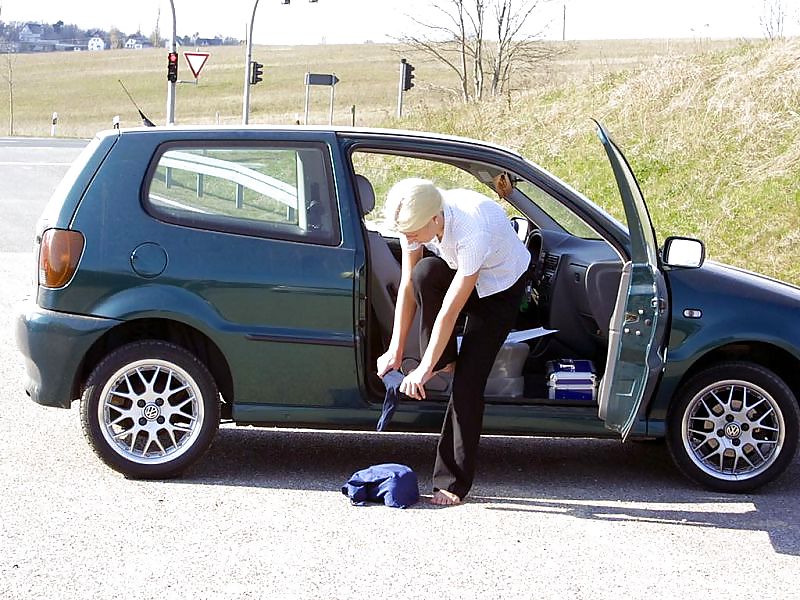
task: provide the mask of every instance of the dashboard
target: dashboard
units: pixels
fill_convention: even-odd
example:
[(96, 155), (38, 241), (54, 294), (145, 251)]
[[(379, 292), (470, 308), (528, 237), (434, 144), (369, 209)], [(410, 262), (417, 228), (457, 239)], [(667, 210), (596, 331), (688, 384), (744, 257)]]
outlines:
[(622, 261), (609, 244), (602, 240), (584, 239), (553, 231), (543, 231), (540, 264), (540, 275), (536, 282), (539, 298), (539, 310), (543, 327), (559, 330), (555, 336), (560, 345), (578, 357), (604, 356), (609, 324), (618, 290)]

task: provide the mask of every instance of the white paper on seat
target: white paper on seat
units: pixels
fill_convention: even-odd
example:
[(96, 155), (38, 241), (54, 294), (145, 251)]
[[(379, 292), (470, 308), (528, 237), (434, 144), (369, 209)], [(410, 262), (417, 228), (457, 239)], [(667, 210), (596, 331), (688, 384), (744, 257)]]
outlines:
[(540, 328), (529, 329), (510, 332), (506, 338), (506, 342), (516, 343), (545, 336), (556, 332), (559, 330), (552, 330), (539, 327)]
[[(529, 329), (510, 332), (506, 338), (505, 343), (517, 343), (542, 337), (558, 331), (559, 330), (552, 330), (539, 327), (540, 328)], [(456, 339), (457, 345), (457, 351), (460, 351), (461, 344), (463, 336), (458, 335)]]

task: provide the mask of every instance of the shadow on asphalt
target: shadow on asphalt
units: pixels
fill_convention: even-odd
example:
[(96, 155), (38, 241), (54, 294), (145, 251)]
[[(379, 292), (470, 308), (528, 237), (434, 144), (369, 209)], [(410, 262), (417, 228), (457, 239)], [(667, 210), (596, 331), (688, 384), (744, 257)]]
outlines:
[[(796, 509), (800, 480), (800, 461), (796, 460), (783, 476), (757, 493), (739, 495), (710, 492), (693, 485), (676, 470), (663, 443), (621, 443), (614, 440), (523, 438), (489, 436), (482, 438), (475, 484), (468, 502), (484, 505), (487, 510), (556, 513), (580, 519), (665, 524), (683, 527), (716, 528), (767, 532), (776, 552), (800, 556), (800, 514)], [(409, 465), (419, 475), (421, 493), (429, 491), (437, 435), (414, 434), (327, 432), (246, 428), (221, 428), (210, 452), (180, 480), (202, 484), (337, 492), (352, 472), (373, 464), (397, 462)], [(424, 502), (418, 508), (440, 510)]]

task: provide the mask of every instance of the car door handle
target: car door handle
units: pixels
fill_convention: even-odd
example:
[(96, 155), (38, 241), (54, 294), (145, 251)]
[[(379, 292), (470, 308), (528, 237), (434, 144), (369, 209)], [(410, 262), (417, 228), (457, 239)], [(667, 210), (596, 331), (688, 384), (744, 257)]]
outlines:
[(625, 315), (625, 324), (630, 324), (639, 322), (640, 318), (640, 315), (632, 312), (626, 312)]
[(663, 314), (666, 309), (666, 303), (665, 299), (659, 297), (655, 297), (651, 299), (651, 307), (659, 312), (659, 314)]

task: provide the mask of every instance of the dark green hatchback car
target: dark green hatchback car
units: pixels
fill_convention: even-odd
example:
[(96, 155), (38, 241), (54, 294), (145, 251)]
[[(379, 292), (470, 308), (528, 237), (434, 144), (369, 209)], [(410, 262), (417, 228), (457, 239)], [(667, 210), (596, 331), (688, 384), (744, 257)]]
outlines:
[[(503, 345), (487, 384), (484, 433), (665, 439), (679, 469), (699, 483), (723, 491), (749, 491), (777, 477), (792, 461), (798, 442), (800, 382), (800, 288), (705, 260), (703, 243), (690, 238), (667, 238), (659, 248), (639, 186), (620, 151), (600, 125), (599, 136), (619, 188), (628, 226), (621, 224), (582, 195), (513, 151), (476, 141), (415, 132), (335, 128), (148, 128), (101, 133), (92, 141), (51, 198), (36, 231), (39, 266), (37, 293), (21, 309), (16, 325), (17, 344), (26, 358), (27, 392), (36, 403), (65, 408), (80, 397), (83, 429), (95, 452), (106, 464), (132, 478), (174, 477), (203, 455), (222, 421), (273, 426), (374, 430), (385, 392), (374, 368), (388, 341), (400, 273), (398, 237), (383, 229), (373, 205), (393, 183), (406, 176), (426, 176), (442, 187), (467, 187), (497, 197), (532, 256), (527, 294), (520, 308), (516, 329), (528, 331)], [(439, 431), (448, 393), (448, 380), (438, 376), (428, 384), (427, 400), (401, 402), (389, 429), (397, 431)], [(419, 348), (412, 341), (406, 349), (407, 366), (419, 359)]]

